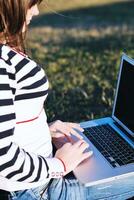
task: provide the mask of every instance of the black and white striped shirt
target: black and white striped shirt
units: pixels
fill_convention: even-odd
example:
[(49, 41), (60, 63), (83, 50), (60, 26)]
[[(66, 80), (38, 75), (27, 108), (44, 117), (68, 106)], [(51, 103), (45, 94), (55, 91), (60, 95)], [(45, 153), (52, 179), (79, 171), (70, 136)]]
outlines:
[(43, 108), (44, 102), (47, 96), (48, 92), (48, 81), (46, 76), (42, 68), (35, 62), (29, 58), (15, 51), (9, 47), (5, 45), (0, 45), (0, 189), (11, 191), (26, 189), (39, 186), (48, 182), (51, 177), (59, 178), (64, 170), (63, 165), (60, 160), (55, 158), (51, 158), (52, 152), (51, 138), (48, 126), (45, 112)]

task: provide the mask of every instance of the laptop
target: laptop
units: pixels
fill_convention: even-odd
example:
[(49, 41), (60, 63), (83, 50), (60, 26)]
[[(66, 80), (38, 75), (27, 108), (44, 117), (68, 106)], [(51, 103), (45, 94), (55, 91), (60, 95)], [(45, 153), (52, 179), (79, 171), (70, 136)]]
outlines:
[(83, 127), (85, 131), (84, 134), (80, 133), (83, 137), (89, 144), (91, 150), (93, 150), (93, 155), (89, 158), (82, 162), (73, 172), (77, 179), (86, 186), (90, 186), (125, 177), (126, 176), (130, 176), (134, 175), (134, 60), (128, 57), (127, 55), (123, 54), (121, 58), (120, 67), (117, 85), (114, 103), (113, 105), (113, 109), (111, 117), (107, 117), (95, 120), (87, 121), (81, 123), (81, 127)]

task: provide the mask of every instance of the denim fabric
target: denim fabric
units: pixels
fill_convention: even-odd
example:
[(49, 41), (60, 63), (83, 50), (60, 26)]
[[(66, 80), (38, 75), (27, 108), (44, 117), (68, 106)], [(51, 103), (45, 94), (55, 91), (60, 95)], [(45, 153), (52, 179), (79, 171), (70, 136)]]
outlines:
[(85, 187), (81, 184), (75, 179), (64, 179), (66, 178), (60, 179), (54, 179), (47, 189), (46, 191), (46, 186), (28, 190), (18, 192), (14, 192), (10, 194), (9, 200), (125, 200), (129, 198), (134, 197), (134, 176), (126, 178), (105, 183), (90, 187)]
[(126, 199), (134, 196), (134, 176), (132, 177), (124, 178), (119, 180), (115, 180), (110, 182), (105, 183), (90, 187), (85, 187), (81, 184), (75, 179), (71, 180), (67, 179), (54, 180), (48, 190), (48, 192), (49, 200), (95, 200), (99, 199), (104, 200), (126, 200)]

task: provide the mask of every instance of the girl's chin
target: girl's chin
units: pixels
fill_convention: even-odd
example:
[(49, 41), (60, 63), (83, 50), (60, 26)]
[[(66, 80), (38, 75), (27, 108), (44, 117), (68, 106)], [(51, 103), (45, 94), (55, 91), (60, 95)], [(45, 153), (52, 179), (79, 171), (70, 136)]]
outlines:
[(25, 32), (26, 30), (26, 25), (27, 27), (30, 23), (30, 21), (27, 21), (25, 26), (25, 23), (22, 30), (22, 32)]

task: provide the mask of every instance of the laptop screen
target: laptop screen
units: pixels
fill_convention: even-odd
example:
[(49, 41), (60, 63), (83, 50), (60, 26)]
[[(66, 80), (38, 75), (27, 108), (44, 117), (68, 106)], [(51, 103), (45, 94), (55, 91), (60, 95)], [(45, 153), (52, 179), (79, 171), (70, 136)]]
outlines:
[(121, 63), (121, 66), (118, 80), (117, 89), (113, 111), (113, 115), (112, 117), (129, 133), (134, 137), (134, 60), (133, 60), (129, 58), (125, 55), (123, 55)]

